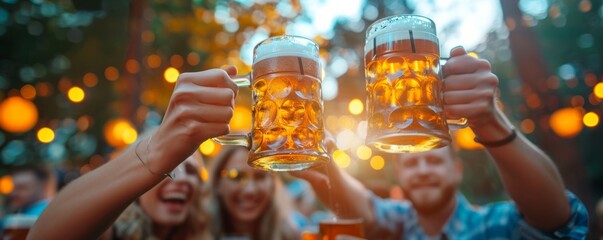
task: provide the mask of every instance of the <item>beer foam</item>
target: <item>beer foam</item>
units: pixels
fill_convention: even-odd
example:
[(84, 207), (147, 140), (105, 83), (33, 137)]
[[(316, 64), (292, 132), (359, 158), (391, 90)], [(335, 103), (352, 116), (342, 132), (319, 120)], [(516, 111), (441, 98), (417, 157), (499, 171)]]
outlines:
[(426, 40), (434, 42), (436, 45), (440, 45), (436, 34), (436, 30), (435, 23), (428, 18), (416, 15), (399, 15), (382, 19), (370, 25), (366, 33), (365, 54), (371, 51), (377, 46), (399, 40), (410, 40), (411, 38), (415, 40)]
[(290, 36), (281, 36), (267, 39), (257, 45), (254, 51), (254, 63), (266, 59), (275, 57), (290, 56), (294, 56), (301, 57), (318, 60), (318, 46), (310, 40), (305, 38)]

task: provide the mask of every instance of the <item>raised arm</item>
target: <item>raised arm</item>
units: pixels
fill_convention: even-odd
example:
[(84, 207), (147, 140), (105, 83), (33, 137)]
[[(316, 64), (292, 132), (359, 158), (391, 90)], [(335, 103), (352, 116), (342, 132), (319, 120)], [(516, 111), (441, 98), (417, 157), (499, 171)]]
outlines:
[[(335, 165), (334, 161), (330, 161), (324, 165), (309, 170), (294, 172), (290, 174), (296, 177), (301, 178), (309, 182), (321, 202), (327, 206), (338, 218), (362, 218), (365, 227), (371, 226), (375, 220), (372, 204), (370, 198), (370, 192), (365, 186), (356, 179)], [(327, 145), (329, 149), (334, 148), (335, 143), (333, 137), (327, 137)]]
[[(228, 67), (226, 71), (217, 69), (193, 73), (182, 73), (178, 79), (163, 121), (154, 136), (141, 139), (139, 144), (129, 147), (117, 157), (101, 167), (85, 175), (71, 183), (56, 196), (39, 218), (29, 233), (28, 239), (95, 239), (103, 233), (129, 204), (164, 178), (163, 173), (169, 173), (191, 154), (205, 140), (212, 137), (223, 135), (229, 132), (228, 124), (233, 114), (234, 98), (238, 89), (229, 76), (237, 73), (235, 67)], [(135, 150), (145, 163), (144, 165), (137, 157)]]
[[(557, 168), (548, 156), (523, 136), (519, 130), (515, 130), (517, 137), (508, 143), (497, 146), (486, 147), (489, 153), (495, 161), (506, 189), (529, 224), (541, 230), (548, 231), (556, 229), (564, 225), (570, 217), (570, 208), (563, 183)], [(498, 84), (498, 79), (491, 71), (490, 65), (487, 61), (474, 58), (468, 55), (462, 47), (457, 47), (451, 51), (451, 58), (444, 67), (444, 95), (446, 112), (449, 117), (464, 116), (468, 118), (470, 126), (480, 141), (487, 143), (496, 143), (510, 136), (514, 127), (500, 110), (495, 101), (495, 96)]]

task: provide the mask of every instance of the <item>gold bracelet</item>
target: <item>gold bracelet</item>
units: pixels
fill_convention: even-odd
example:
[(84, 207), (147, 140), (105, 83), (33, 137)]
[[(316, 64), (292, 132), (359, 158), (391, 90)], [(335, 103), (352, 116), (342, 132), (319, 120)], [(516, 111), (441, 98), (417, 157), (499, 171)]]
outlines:
[[(135, 154), (140, 161), (147, 170), (153, 175), (158, 175), (162, 176), (167, 177), (173, 180), (173, 176), (171, 175), (174, 173), (157, 173), (150, 169), (144, 161), (140, 156), (137, 149), (142, 141), (139, 141), (136, 145), (134, 151), (135, 149)], [(147, 153), (148, 151), (148, 145), (152, 137), (148, 139), (150, 140), (147, 144)]]

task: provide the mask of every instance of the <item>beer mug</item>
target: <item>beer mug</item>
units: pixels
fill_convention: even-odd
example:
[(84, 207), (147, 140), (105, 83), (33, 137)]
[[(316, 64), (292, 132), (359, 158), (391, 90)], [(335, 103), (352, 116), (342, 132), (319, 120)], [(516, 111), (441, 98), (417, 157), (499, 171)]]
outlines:
[(467, 126), (467, 120), (463, 118), (455, 120), (446, 119), (443, 110), (443, 96), (442, 91), (439, 43), (434, 22), (426, 17), (415, 15), (400, 15), (381, 19), (370, 25), (366, 33), (365, 52), (365, 69), (366, 73), (368, 121), (367, 143), (382, 151), (392, 153), (419, 152), (441, 147), (448, 145), (451, 139), (448, 128), (461, 128)]
[(2, 240), (25, 240), (28, 234), (29, 230), (35, 222), (37, 218), (36, 216), (17, 214), (13, 215), (7, 215), (4, 221), (4, 229), (2, 233)]
[(309, 39), (296, 36), (280, 36), (267, 39), (258, 44), (254, 49), (252, 71), (248, 75), (236, 77), (235, 81), (238, 86), (250, 87), (252, 92), (252, 131), (249, 135), (231, 134), (214, 139), (221, 144), (244, 145), (250, 148), (248, 164), (253, 167), (273, 171), (293, 171), (306, 169), (327, 162), (329, 158), (325, 146), (325, 136), (323, 124), (323, 105), (321, 91), (322, 72), (318, 54), (318, 45)]
[(331, 220), (324, 220), (319, 222), (319, 240), (334, 240), (338, 239), (338, 236), (348, 236), (361, 239), (365, 237), (364, 232), (363, 225), (363, 221), (360, 219), (335, 219)]

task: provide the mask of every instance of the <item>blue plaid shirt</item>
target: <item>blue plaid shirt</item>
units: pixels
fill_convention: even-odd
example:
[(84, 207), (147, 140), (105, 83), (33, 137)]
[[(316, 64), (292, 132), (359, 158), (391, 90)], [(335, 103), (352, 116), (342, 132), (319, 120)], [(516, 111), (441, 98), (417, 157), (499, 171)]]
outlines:
[(479, 207), (472, 206), (462, 194), (457, 194), (457, 206), (453, 214), (443, 228), (443, 237), (429, 237), (423, 232), (416, 213), (408, 201), (385, 200), (372, 195), (372, 201), (377, 222), (368, 230), (368, 239), (408, 239), (412, 240), (433, 239), (561, 239), (584, 239), (588, 229), (588, 215), (586, 209), (579, 199), (571, 193), (567, 192), (571, 208), (571, 218), (565, 226), (551, 233), (542, 232), (531, 226), (524, 220), (513, 202), (506, 202), (494, 203)]

